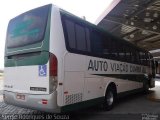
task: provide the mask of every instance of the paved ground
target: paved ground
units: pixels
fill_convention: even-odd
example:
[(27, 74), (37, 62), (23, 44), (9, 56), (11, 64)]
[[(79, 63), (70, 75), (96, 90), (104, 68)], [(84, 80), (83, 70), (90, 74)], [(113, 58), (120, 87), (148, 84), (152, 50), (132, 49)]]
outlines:
[[(103, 111), (99, 108), (98, 107), (94, 107), (82, 110), (81, 110), (67, 114), (53, 114), (43, 113), (38, 111), (27, 109), (17, 107), (10, 105), (5, 104), (3, 101), (2, 97), (2, 93), (0, 93), (0, 120), (10, 120), (29, 119), (33, 120), (44, 119), (52, 120), (51, 119), (61, 119), (84, 120), (101, 120), (99, 119), (106, 120), (104, 119), (111, 120), (156, 120), (160, 120), (160, 102), (157, 102), (151, 101), (147, 99), (147, 95), (145, 95), (141, 93), (135, 95), (131, 95), (119, 100), (118, 101), (114, 109), (110, 111)], [(2, 90), (2, 80), (0, 80), (0, 90)], [(149, 92), (151, 93), (154, 91), (152, 90)], [(160, 87), (160, 86), (156, 86), (159, 87)]]

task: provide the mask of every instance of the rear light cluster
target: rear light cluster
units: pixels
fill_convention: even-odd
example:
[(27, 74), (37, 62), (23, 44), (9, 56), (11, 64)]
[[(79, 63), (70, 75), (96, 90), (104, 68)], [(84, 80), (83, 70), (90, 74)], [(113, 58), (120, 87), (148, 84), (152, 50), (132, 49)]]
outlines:
[(50, 76), (57, 76), (57, 60), (56, 56), (50, 53)]
[(50, 58), (49, 63), (50, 61), (50, 79), (49, 77), (50, 81), (50, 86), (49, 84), (50, 89), (50, 93), (54, 91), (55, 90), (56, 90), (58, 82), (57, 79), (57, 72), (58, 64), (56, 56), (54, 54), (50, 53)]
[(4, 93), (3, 95), (3, 99), (7, 98), (6, 97)]

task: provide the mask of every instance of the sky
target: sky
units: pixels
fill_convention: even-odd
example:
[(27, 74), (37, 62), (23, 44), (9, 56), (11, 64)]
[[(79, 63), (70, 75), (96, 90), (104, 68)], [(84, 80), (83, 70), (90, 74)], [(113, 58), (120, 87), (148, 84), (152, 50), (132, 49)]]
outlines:
[(52, 4), (56, 5), (61, 8), (76, 15), (80, 17), (85, 16), (87, 21), (94, 23), (98, 16), (109, 6), (112, 1), (113, 0), (4, 0), (0, 5), (0, 13), (1, 17), (0, 22), (0, 60), (0, 69), (3, 69), (4, 67), (4, 50), (5, 42), (7, 27), (9, 20), (14, 17), (24, 12), (37, 7), (52, 3)]

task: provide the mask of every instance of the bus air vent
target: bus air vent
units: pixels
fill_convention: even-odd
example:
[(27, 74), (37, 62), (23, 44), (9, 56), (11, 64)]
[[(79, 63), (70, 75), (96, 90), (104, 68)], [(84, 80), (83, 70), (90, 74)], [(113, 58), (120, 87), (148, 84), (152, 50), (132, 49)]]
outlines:
[(83, 101), (82, 100), (82, 93), (76, 93), (78, 94), (66, 95), (65, 98), (65, 104), (67, 105), (79, 102)]

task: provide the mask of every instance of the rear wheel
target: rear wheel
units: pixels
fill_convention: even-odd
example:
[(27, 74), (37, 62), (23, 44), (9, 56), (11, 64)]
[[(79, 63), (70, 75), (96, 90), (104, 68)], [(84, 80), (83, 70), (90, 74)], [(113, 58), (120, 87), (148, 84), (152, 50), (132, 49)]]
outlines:
[(103, 106), (104, 110), (108, 110), (107, 111), (111, 110), (114, 106), (116, 99), (116, 90), (112, 87), (108, 87), (107, 91), (106, 92), (104, 101)]

